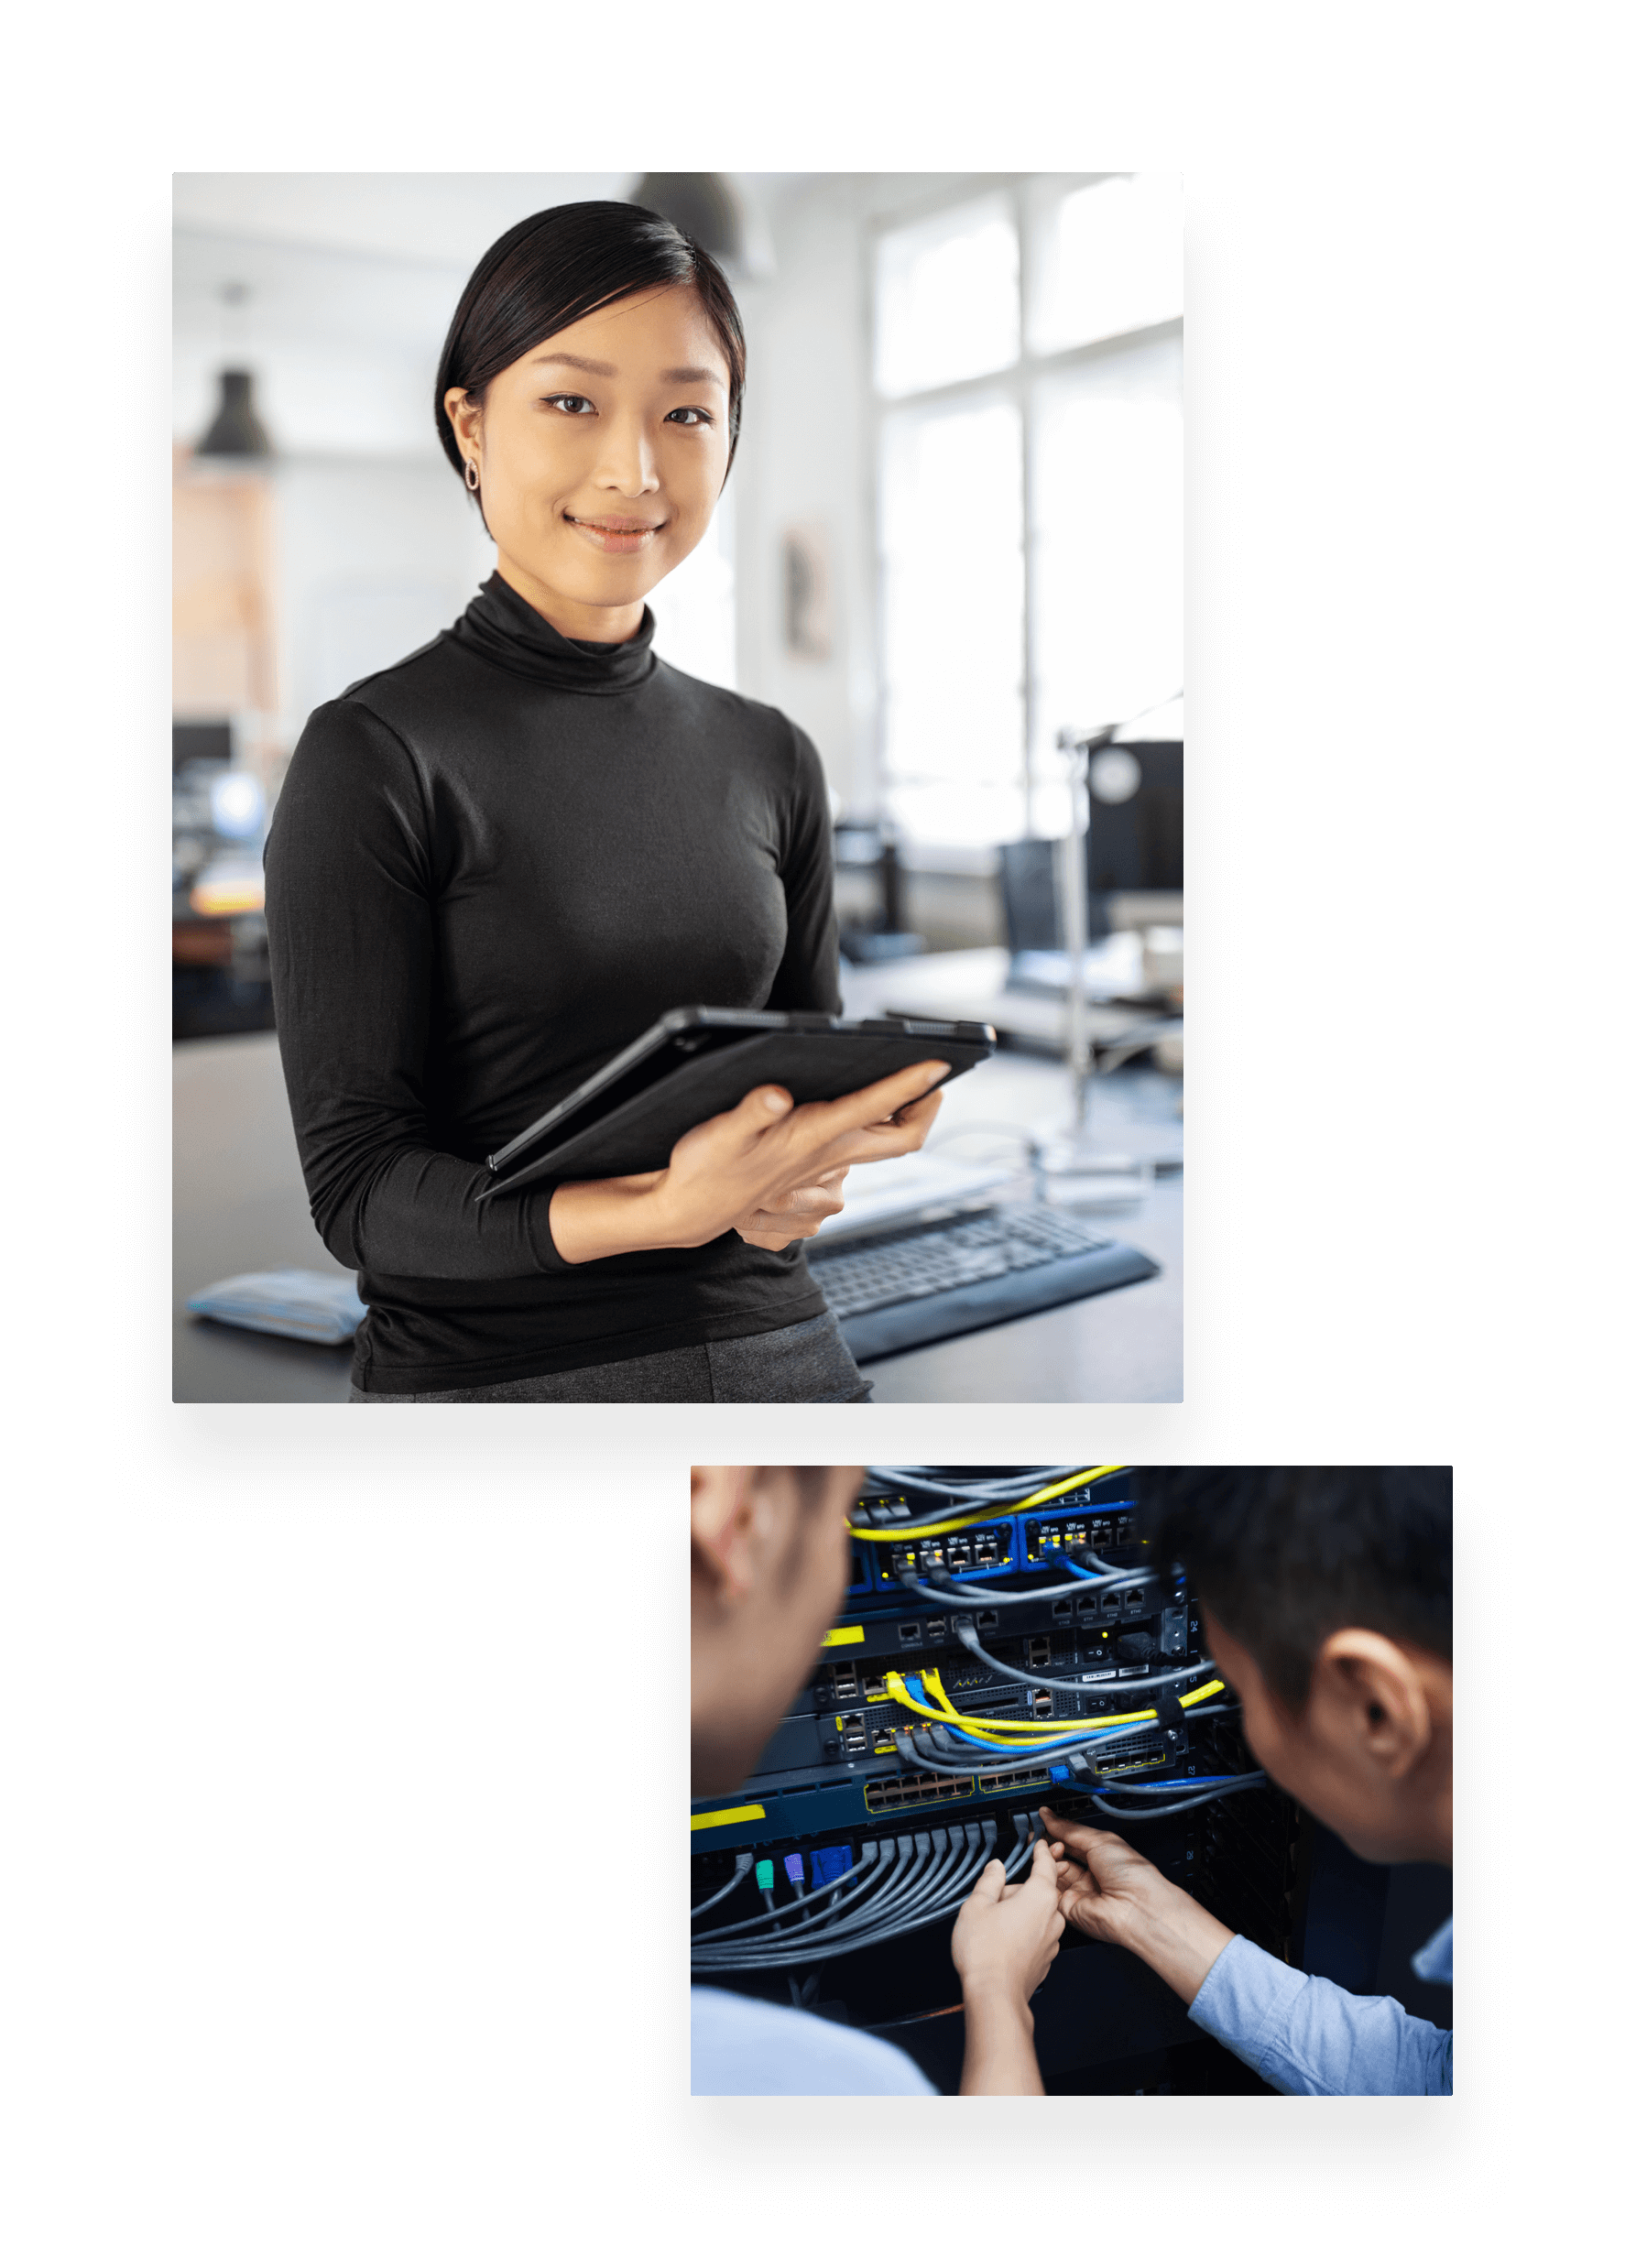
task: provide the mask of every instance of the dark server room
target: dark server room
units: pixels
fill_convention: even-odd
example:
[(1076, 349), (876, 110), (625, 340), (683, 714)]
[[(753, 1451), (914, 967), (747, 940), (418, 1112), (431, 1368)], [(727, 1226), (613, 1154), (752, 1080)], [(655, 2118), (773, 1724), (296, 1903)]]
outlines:
[(1450, 2093), (1450, 1467), (1229, 1465), (696, 1465), (691, 1468), (690, 1991), (693, 2093)]

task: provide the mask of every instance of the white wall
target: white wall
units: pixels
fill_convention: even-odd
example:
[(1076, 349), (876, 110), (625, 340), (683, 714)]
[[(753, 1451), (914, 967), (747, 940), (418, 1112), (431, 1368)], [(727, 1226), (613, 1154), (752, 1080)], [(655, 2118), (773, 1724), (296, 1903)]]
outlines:
[[(178, 176), (174, 416), (177, 439), (195, 442), (213, 412), (215, 371), (228, 360), (254, 368), (261, 410), (278, 451), (282, 732), (289, 748), (311, 706), (423, 641), (453, 617), (495, 562), (491, 547), (439, 451), (431, 422), (433, 371), (445, 325), (473, 260), (510, 221), (565, 196), (624, 193), (625, 177), (229, 176)], [(658, 648), (677, 665), (780, 705), (812, 734), (845, 808), (874, 808), (878, 733), (868, 333), (869, 235), (873, 219), (976, 177), (784, 175), (742, 177), (760, 251), (754, 279), (738, 286), (750, 353), (744, 439), (717, 522), (704, 546), (653, 596)], [(784, 642), (781, 542), (785, 528), (812, 521), (826, 529), (832, 576), (832, 654), (826, 662), (792, 657)], [(224, 311), (220, 286), (244, 281), (252, 294), (241, 317)]]
[[(740, 690), (778, 705), (811, 733), (845, 809), (867, 816), (878, 808), (879, 727), (873, 455), (875, 425), (870, 381), (870, 259), (876, 222), (954, 193), (975, 193), (982, 176), (849, 174), (801, 177), (766, 199), (775, 259), (771, 281), (740, 289), (750, 359), (744, 430), (734, 480), (738, 489), (737, 639)], [(832, 650), (828, 661), (810, 661), (788, 652), (784, 634), (782, 541), (786, 529), (809, 521), (826, 529), (831, 570)]]

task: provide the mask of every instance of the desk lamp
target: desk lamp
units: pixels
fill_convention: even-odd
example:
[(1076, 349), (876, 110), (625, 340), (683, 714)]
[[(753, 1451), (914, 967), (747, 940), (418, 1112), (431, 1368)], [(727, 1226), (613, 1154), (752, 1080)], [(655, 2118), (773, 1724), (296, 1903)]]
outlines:
[(1089, 1085), (1093, 1072), (1085, 966), (1088, 942), (1087, 856), (1089, 776), (1092, 760), (1128, 727), (1168, 703), (1159, 700), (1129, 719), (1100, 725), (1084, 733), (1062, 726), (1056, 743), (1067, 761), (1069, 795), (1063, 905), (1068, 968), (1067, 1056), (1071, 1106), (1070, 1118), (1058, 1135), (1036, 1146), (1039, 1194), (1047, 1198), (1052, 1175), (1082, 1184), (1068, 1194), (1072, 1204), (1116, 1206), (1140, 1201), (1155, 1171), (1149, 1160), (1103, 1153), (1095, 1148), (1088, 1127)]

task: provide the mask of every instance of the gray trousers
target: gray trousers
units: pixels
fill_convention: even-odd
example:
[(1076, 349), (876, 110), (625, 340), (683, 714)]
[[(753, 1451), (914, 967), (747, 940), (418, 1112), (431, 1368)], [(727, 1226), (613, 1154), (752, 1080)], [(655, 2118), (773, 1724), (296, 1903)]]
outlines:
[(832, 1317), (826, 1314), (777, 1330), (497, 1384), (440, 1391), (401, 1394), (365, 1392), (352, 1386), (351, 1403), (691, 1402), (867, 1402), (872, 1399), (871, 1383), (861, 1376)]

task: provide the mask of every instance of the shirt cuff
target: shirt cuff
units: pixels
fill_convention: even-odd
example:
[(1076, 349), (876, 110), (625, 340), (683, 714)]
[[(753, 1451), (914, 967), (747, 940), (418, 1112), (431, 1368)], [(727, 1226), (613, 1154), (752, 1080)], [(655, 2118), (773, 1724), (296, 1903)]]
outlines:
[(1188, 2009), (1190, 2019), (1260, 2074), (1271, 2044), (1280, 2038), (1290, 2004), (1308, 1985), (1309, 1979), (1240, 1935), (1234, 1936), (1217, 1957)]

